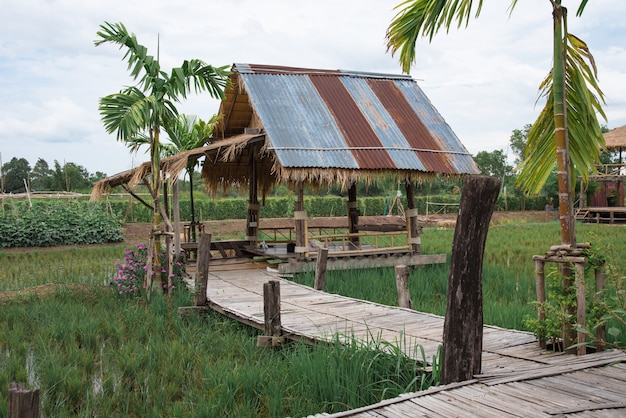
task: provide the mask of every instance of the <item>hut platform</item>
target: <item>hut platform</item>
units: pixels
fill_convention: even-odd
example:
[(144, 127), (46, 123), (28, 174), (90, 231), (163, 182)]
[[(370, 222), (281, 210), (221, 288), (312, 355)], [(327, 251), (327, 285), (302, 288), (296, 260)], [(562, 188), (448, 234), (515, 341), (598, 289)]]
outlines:
[(592, 223), (626, 224), (626, 207), (585, 207), (577, 210), (576, 219), (583, 222)]
[[(619, 351), (608, 351), (580, 356), (549, 352), (540, 348), (534, 336), (530, 333), (485, 325), (483, 340), (482, 374), (471, 381), (432, 388), (426, 391), (408, 394), (363, 408), (332, 415), (337, 417), (474, 416), (486, 417), (491, 416), (561, 416), (566, 415), (620, 417), (626, 415), (626, 354)], [(207, 286), (207, 295), (210, 308), (238, 321), (259, 329), (264, 329), (263, 284), (271, 280), (279, 281), (282, 330), (286, 338), (308, 342), (331, 341), (338, 338), (367, 340), (380, 339), (396, 344), (408, 355), (418, 361), (429, 363), (437, 353), (442, 342), (444, 317), (397, 307), (393, 307), (318, 291), (282, 278), (278, 274), (267, 269), (264, 262), (242, 260), (238, 263), (233, 260), (221, 266), (211, 265)]]

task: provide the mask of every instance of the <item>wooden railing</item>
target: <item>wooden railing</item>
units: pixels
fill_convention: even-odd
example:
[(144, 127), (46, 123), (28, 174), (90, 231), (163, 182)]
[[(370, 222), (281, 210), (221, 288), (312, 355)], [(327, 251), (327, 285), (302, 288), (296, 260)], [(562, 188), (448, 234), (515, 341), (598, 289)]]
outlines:
[(375, 253), (387, 252), (392, 253), (403, 251), (407, 251), (409, 247), (407, 243), (407, 234), (403, 231), (396, 231), (392, 232), (374, 232), (318, 234), (310, 234), (308, 238), (310, 243), (317, 247), (328, 248), (333, 254), (361, 254), (370, 252)]

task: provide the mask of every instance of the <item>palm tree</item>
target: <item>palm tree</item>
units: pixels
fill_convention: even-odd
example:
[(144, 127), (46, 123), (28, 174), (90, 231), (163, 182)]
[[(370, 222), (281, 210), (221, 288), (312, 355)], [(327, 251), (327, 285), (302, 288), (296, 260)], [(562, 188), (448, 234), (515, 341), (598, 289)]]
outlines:
[[(206, 144), (211, 136), (220, 118), (217, 114), (212, 116), (208, 122), (201, 119), (194, 115), (180, 114), (176, 119), (172, 125), (164, 127), (169, 138), (169, 142), (162, 142), (159, 154), (163, 157), (171, 156), (181, 152), (201, 147)], [(190, 194), (192, 234), (192, 241), (196, 241), (195, 217), (195, 213), (193, 191), (193, 174), (198, 164), (198, 160), (190, 160), (187, 165), (186, 170), (190, 184)], [(131, 152), (136, 152), (142, 147), (151, 143), (147, 135), (139, 134), (129, 140), (128, 142)]]
[[(155, 232), (160, 228), (161, 216), (167, 223), (167, 216), (159, 202), (159, 194), (161, 183), (159, 166), (160, 160), (160, 128), (172, 125), (178, 115), (175, 103), (185, 98), (193, 89), (196, 93), (206, 91), (213, 97), (222, 99), (227, 77), (226, 66), (217, 68), (197, 59), (185, 60), (181, 66), (172, 69), (170, 75), (162, 70), (158, 60), (147, 53), (147, 48), (139, 43), (134, 34), (128, 32), (123, 23), (112, 23), (104, 22), (97, 33), (99, 39), (94, 42), (96, 46), (106, 43), (112, 43), (126, 50), (124, 57), (127, 61), (131, 76), (138, 81), (137, 85), (124, 88), (120, 92), (100, 98), (99, 109), (107, 133), (117, 132), (117, 139), (125, 143), (140, 134), (146, 132), (150, 142), (151, 168), (152, 175), (149, 189), (152, 197), (154, 210), (153, 225)], [(160, 242), (156, 240), (154, 267), (158, 266), (158, 257)]]
[[(543, 95), (547, 97), (547, 103), (529, 133), (525, 159), (520, 165), (521, 171), (517, 182), (526, 193), (537, 193), (546, 181), (556, 162), (559, 181), (559, 206), (562, 244), (576, 246), (573, 210), (573, 186), (576, 180), (570, 173), (575, 170), (585, 182), (590, 172), (594, 170), (604, 141), (596, 113), (606, 119), (601, 107), (603, 95), (597, 83), (595, 62), (586, 45), (583, 41), (567, 32), (567, 11), (560, 0), (548, 0), (552, 6), (554, 27), (553, 46), (553, 68), (540, 86)], [(398, 6), (399, 11), (390, 25), (386, 35), (388, 49), (393, 54), (398, 53), (403, 72), (409, 73), (415, 58), (415, 44), (418, 38), (425, 36), (431, 40), (442, 27), (447, 31), (453, 26), (468, 25), (471, 16), (479, 17), (484, 1), (460, 0), (407, 0)], [(577, 11), (577, 17), (582, 14), (589, 0), (582, 0)], [(509, 10), (513, 11), (519, 0), (512, 0)]]
[[(201, 147), (207, 143), (220, 119), (219, 115), (213, 115), (208, 122), (194, 116), (181, 115), (168, 134), (170, 136), (171, 146), (168, 152), (172, 154)], [(193, 190), (193, 176), (195, 169), (198, 164), (198, 160), (188, 161), (186, 169), (189, 178), (190, 190), (191, 230), (191, 238), (195, 243), (196, 237), (195, 212)]]

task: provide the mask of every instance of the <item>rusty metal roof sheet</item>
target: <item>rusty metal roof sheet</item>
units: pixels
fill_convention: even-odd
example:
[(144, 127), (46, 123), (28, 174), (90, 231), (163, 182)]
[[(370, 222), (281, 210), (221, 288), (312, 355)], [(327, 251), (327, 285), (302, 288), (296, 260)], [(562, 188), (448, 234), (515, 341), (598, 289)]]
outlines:
[(234, 64), (233, 69), (233, 84), (228, 91), (220, 110), (224, 115), (224, 132), (231, 135), (251, 125), (256, 114), (257, 126), (264, 129), (268, 139), (267, 149), (274, 152), (279, 163), (286, 168), (324, 168), (368, 170), (411, 170), (430, 173), (461, 174), (475, 174), (479, 172), (472, 157), (414, 80), (409, 76), (335, 70), (322, 70), (247, 64)]

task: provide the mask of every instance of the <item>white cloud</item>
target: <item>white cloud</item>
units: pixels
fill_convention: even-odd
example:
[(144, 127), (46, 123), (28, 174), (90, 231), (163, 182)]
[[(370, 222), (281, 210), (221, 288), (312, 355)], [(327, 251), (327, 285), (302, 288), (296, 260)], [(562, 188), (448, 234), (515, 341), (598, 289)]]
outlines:
[[(122, 52), (112, 45), (93, 46), (98, 26), (106, 21), (124, 23), (155, 56), (159, 35), (161, 64), (166, 71), (189, 58), (200, 58), (214, 65), (228, 65), (237, 62), (396, 73), (400, 72), (396, 59), (386, 52), (384, 37), (399, 0), (319, 0), (315, 2), (267, 0), (213, 0), (209, 2), (196, 2), (101, 0), (5, 0), (0, 18), (0, 149), (5, 162), (14, 156), (27, 158), (32, 165), (40, 157), (48, 160), (71, 161), (84, 166), (91, 172), (102, 171), (110, 174), (127, 169), (144, 159), (143, 154), (132, 158), (123, 146), (104, 130), (97, 111), (98, 99), (133, 83), (128, 74)], [(535, 104), (539, 84), (551, 66), (551, 7), (548, 0), (520, 1), (510, 18), (507, 11), (510, 2), (493, 0), (485, 3), (481, 17), (470, 20), (468, 27), (438, 34), (431, 43), (421, 39), (417, 46), (418, 60), (411, 73), (471, 153), (506, 148), (511, 131), (533, 121), (544, 103)], [(601, 86), (607, 97), (606, 111), (610, 128), (626, 124), (626, 52), (624, 48), (626, 4), (623, 0), (607, 0), (589, 3), (581, 19), (574, 16), (578, 2), (564, 0), (565, 5), (570, 7), (570, 30), (587, 41), (597, 61)], [(207, 117), (217, 111), (218, 103), (206, 96), (193, 96), (179, 106), (179, 111)]]

